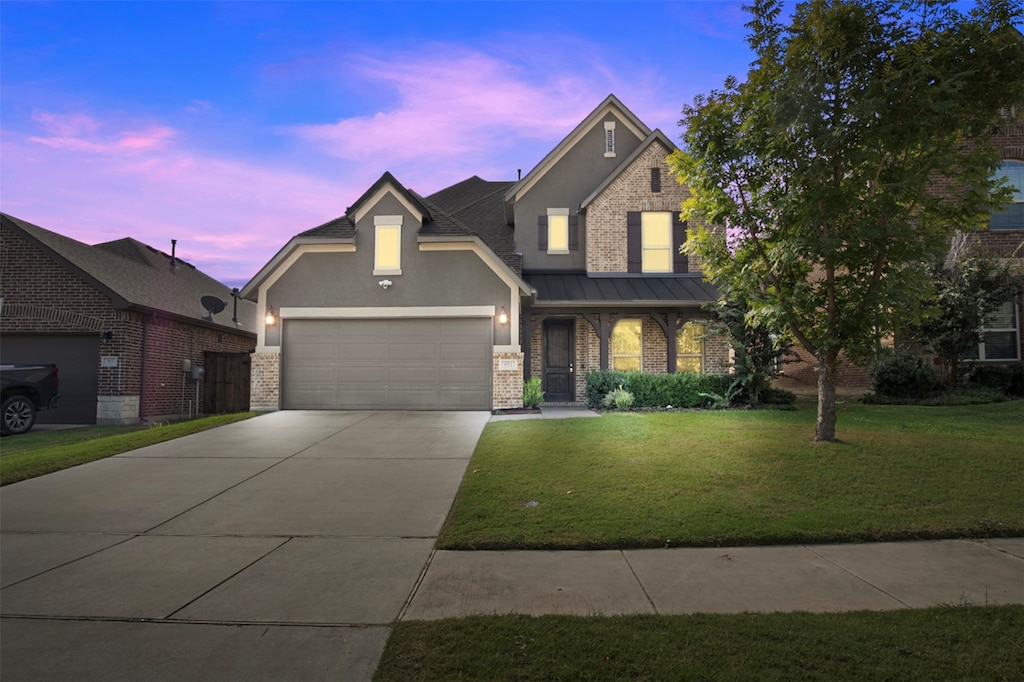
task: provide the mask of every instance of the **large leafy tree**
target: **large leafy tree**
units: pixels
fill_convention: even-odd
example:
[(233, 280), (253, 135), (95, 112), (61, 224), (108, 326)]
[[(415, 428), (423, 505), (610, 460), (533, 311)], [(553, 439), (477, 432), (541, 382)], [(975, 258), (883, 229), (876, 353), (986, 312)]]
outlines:
[(819, 363), (817, 440), (835, 441), (836, 412), (835, 383), (840, 354), (866, 358), (881, 337), (911, 320), (932, 288), (921, 259), (942, 252), (954, 228), (982, 227), (989, 211), (1009, 198), (990, 178), (999, 158), (989, 142), (1005, 115), (1024, 101), (1024, 44), (1012, 24), (1022, 18), (1021, 5), (1013, 0), (982, 2), (966, 15), (946, 2), (810, 0), (797, 5), (789, 26), (779, 22), (780, 0), (758, 0), (749, 8), (748, 41), (756, 56), (744, 82), (729, 77), (722, 88), (700, 96), (683, 109), (683, 146), (672, 159), (680, 179), (692, 191), (682, 213), (719, 229), (694, 229), (686, 248), (702, 257), (706, 274), (746, 298), (756, 319), (785, 328)]

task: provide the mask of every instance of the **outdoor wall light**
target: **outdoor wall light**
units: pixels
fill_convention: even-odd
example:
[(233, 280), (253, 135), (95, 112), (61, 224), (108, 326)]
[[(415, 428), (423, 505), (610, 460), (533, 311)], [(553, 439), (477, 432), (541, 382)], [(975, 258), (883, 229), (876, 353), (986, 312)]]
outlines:
[(504, 325), (508, 324), (509, 319), (507, 309), (503, 306), (499, 309), (498, 318), (498, 322), (500, 325)]
[(387, 290), (393, 283), (391, 280), (387, 279), (383, 279), (378, 282), (378, 284), (382, 289)]
[(275, 310), (272, 306), (268, 305), (266, 311), (265, 321), (266, 325), (271, 326), (275, 325), (277, 321), (275, 314)]

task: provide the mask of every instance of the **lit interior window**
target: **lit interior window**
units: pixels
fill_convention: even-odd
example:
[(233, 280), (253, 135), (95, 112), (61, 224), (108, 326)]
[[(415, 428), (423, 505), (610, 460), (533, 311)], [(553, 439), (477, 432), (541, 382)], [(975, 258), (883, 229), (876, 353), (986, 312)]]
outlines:
[(644, 212), (641, 217), (642, 263), (642, 273), (671, 273), (673, 269), (672, 236), (672, 221), (670, 212)]
[(548, 253), (569, 253), (568, 219), (568, 215), (548, 215)]
[(624, 319), (618, 321), (613, 329), (612, 336), (612, 369), (622, 371), (642, 371), (642, 321), (638, 319)]

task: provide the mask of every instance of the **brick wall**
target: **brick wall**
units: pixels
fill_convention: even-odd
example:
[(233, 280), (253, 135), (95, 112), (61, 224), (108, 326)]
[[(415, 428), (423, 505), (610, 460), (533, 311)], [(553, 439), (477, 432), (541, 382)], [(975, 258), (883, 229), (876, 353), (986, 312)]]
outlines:
[(252, 353), (251, 358), (251, 379), (250, 410), (275, 410), (280, 409), (280, 353)]
[[(626, 214), (630, 211), (664, 211), (679, 212), (683, 201), (689, 197), (689, 190), (676, 182), (674, 173), (664, 160), (672, 152), (659, 143), (654, 143), (646, 150), (588, 206), (586, 220), (586, 252), (588, 272), (602, 272), (623, 273), (627, 272), (626, 233)], [(661, 168), (661, 191), (657, 193), (651, 192), (650, 179), (650, 169), (656, 167)], [(689, 270), (696, 273), (700, 270), (699, 260), (692, 254), (689, 258)], [(690, 227), (696, 227), (697, 223), (690, 222)]]
[[(199, 414), (203, 399), (203, 380), (194, 380), (182, 371), (182, 360), (189, 360), (192, 367), (204, 367), (204, 352), (239, 353), (251, 351), (255, 342), (250, 338), (170, 319), (149, 318), (145, 326), (145, 341), (139, 340), (139, 360), (145, 354), (145, 390), (142, 403), (142, 419), (159, 420)], [(197, 386), (199, 391), (196, 399)]]
[[(110, 332), (111, 338), (99, 343), (97, 413), (98, 423), (121, 423), (172, 418), (188, 413), (188, 399), (195, 400), (194, 382), (187, 378), (184, 400), (182, 396), (181, 359), (189, 359), (196, 365), (203, 365), (203, 351), (242, 352), (251, 350), (254, 344), (252, 338), (185, 322), (158, 318), (147, 312), (114, 308), (109, 298), (80, 276), (12, 230), (4, 227), (0, 229), (0, 297), (4, 298), (2, 331), (28, 333)], [(116, 367), (103, 367), (102, 358), (116, 358)]]
[[(792, 348), (793, 352), (797, 355), (796, 361), (786, 363), (782, 374), (772, 382), (772, 386), (801, 394), (817, 394), (818, 361), (803, 348)], [(854, 364), (841, 354), (836, 377), (836, 387), (838, 394), (859, 395), (869, 391), (873, 382), (866, 368)]]
[[(524, 354), (511, 352), (495, 352), (493, 363), (493, 409), (500, 409), (519, 408), (523, 407), (522, 395), (523, 391), (523, 366)], [(499, 368), (502, 360), (515, 362), (515, 369), (510, 370)]]

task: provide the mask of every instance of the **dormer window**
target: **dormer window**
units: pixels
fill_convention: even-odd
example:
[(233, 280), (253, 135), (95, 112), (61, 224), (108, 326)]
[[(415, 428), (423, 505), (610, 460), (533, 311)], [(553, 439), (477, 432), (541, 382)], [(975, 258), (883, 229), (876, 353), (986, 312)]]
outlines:
[(401, 275), (401, 238), (402, 216), (374, 216), (375, 237), (374, 251), (375, 255), (373, 275)]
[(604, 156), (607, 158), (616, 157), (615, 142), (615, 135), (616, 123), (613, 121), (606, 121), (604, 124), (605, 139), (604, 152)]

